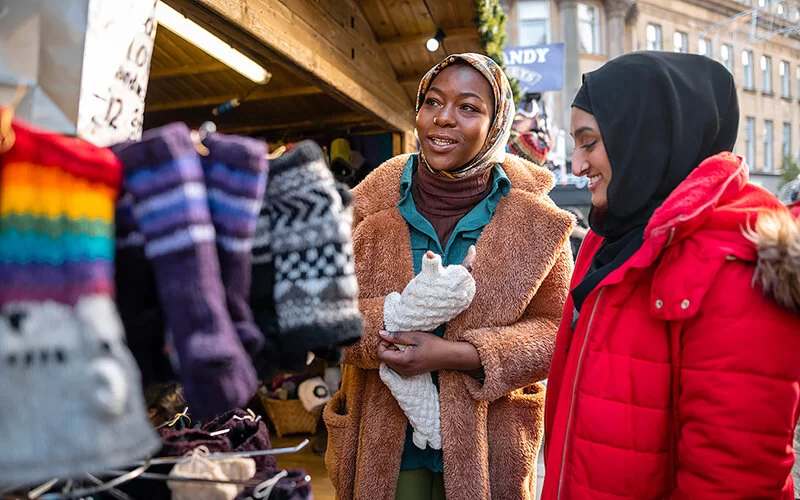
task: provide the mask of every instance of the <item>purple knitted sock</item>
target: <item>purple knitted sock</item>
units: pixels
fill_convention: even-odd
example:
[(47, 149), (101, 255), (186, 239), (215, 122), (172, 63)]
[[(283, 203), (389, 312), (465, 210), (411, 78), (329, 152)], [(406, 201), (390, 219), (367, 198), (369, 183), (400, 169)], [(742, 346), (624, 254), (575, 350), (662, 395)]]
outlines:
[(116, 202), (115, 215), (116, 244), (115, 251), (115, 278), (117, 307), (125, 329), (128, 345), (136, 360), (142, 374), (142, 387), (146, 388), (155, 383), (172, 380), (174, 376), (169, 360), (165, 352), (164, 326), (164, 315), (157, 292), (157, 285), (152, 266), (145, 256), (143, 235), (138, 230), (133, 213), (133, 199), (131, 195), (123, 192)]
[(202, 160), (208, 194), (210, 211), (217, 237), (217, 247), (223, 284), (225, 288), (228, 310), (240, 339), (249, 353), (254, 356), (263, 347), (264, 337), (254, 322), (249, 303), (252, 257), (251, 250), (258, 217), (266, 185), (267, 162), (265, 156), (267, 152), (266, 143), (251, 138), (218, 134), (211, 134), (204, 142), (211, 153)]
[(190, 137), (188, 128), (181, 122), (146, 132), (140, 142), (118, 150), (117, 154), (125, 166), (125, 187), (134, 199), (134, 217), (145, 238), (145, 254), (153, 265), (161, 301), (177, 354), (183, 387), (192, 414), (202, 418), (215, 415), (247, 403), (258, 387), (255, 372), (236, 334), (226, 308), (217, 257), (214, 228), (211, 222), (201, 164)]

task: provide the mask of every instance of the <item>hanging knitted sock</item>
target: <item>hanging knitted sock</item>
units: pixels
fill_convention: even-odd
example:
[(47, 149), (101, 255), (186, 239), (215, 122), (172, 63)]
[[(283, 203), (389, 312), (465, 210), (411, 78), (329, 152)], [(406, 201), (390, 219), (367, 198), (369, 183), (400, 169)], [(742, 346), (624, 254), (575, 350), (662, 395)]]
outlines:
[(264, 142), (244, 137), (212, 134), (204, 140), (210, 154), (202, 159), (209, 200), (210, 212), (217, 236), (217, 247), (222, 279), (226, 294), (228, 310), (244, 347), (252, 356), (263, 347), (264, 339), (254, 322), (248, 301), (249, 297), (252, 268), (252, 248), (258, 214), (261, 207), (266, 184), (267, 163), (266, 159), (267, 147)]
[(153, 269), (144, 252), (144, 237), (138, 229), (133, 214), (133, 199), (130, 193), (123, 192), (116, 202), (115, 213), (116, 238), (115, 253), (115, 281), (117, 293), (116, 302), (128, 339), (128, 344), (140, 368), (142, 375), (142, 385), (144, 389), (155, 383), (171, 380), (174, 376), (169, 360), (166, 354), (164, 334), (165, 324)]
[(313, 141), (305, 141), (271, 163), (266, 202), (271, 217), (270, 247), (275, 267), (275, 300), (278, 322), (284, 346), (290, 347), (289, 352), (322, 351), (351, 344), (361, 338), (362, 322), (357, 301), (358, 289), (355, 274), (351, 236), (352, 216), (325, 162), (322, 150)]
[(210, 217), (202, 168), (187, 127), (181, 122), (146, 132), (140, 142), (122, 147), (117, 153), (125, 165), (125, 187), (134, 197), (134, 216), (146, 240), (145, 253), (153, 265), (161, 301), (177, 355), (184, 392), (193, 414), (200, 418), (212, 416), (245, 404), (258, 388), (255, 373), (236, 333), (226, 308), (215, 243), (215, 233)]
[(271, 214), (269, 204), (264, 200), (258, 218), (252, 252), (252, 278), (250, 294), (250, 303), (256, 324), (264, 336), (265, 343), (263, 349), (252, 359), (260, 380), (270, 380), (281, 371), (301, 372), (306, 369), (307, 349), (298, 349), (291, 344), (283, 345), (283, 338), (280, 333), (274, 295), (275, 275), (274, 260), (270, 249), (271, 227)]

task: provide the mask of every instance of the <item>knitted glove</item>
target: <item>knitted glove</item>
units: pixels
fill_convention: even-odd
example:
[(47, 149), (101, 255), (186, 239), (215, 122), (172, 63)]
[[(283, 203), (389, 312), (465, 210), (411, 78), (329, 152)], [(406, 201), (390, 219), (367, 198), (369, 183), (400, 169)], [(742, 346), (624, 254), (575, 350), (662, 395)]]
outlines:
[[(444, 268), (438, 254), (433, 258), (423, 257), (421, 273), (409, 282), (402, 294), (394, 293), (387, 296), (384, 303), (384, 324), (387, 331), (432, 331), (461, 313), (469, 306), (475, 295), (475, 281), (465, 267), (457, 265)], [(430, 373), (404, 378), (386, 365), (381, 363), (379, 372), (382, 380), (391, 391), (409, 420), (414, 430), (412, 438), (415, 445), (421, 449), (428, 447), (441, 450), (441, 427), (438, 391)]]

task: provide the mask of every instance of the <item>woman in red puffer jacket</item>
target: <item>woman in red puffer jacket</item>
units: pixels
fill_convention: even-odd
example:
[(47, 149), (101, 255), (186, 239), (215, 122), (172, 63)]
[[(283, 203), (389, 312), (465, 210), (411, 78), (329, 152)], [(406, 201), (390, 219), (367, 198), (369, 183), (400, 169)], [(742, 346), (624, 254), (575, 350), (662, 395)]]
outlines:
[(734, 81), (725, 67), (703, 56), (649, 52), (625, 55), (586, 75), (573, 104), (571, 129), (575, 140), (572, 172), (589, 177), (592, 194), (591, 229), (581, 248), (558, 336), (549, 379), (546, 407), (546, 475), (542, 499), (794, 499), (791, 476), (793, 431), (798, 418), (800, 395), (800, 264), (800, 228), (773, 194), (748, 183), (748, 166), (730, 152), (736, 140), (739, 113)]

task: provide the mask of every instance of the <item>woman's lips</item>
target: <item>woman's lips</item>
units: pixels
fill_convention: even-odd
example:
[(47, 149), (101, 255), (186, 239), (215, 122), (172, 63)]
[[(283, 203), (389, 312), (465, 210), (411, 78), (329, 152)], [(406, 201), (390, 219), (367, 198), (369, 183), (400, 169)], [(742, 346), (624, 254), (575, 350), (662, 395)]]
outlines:
[(432, 152), (440, 154), (446, 153), (452, 151), (459, 142), (453, 140), (439, 137), (428, 137), (427, 139), (432, 151)]
[(588, 190), (592, 191), (598, 187), (602, 180), (602, 176), (598, 175), (596, 176), (592, 176), (588, 177), (589, 181)]

